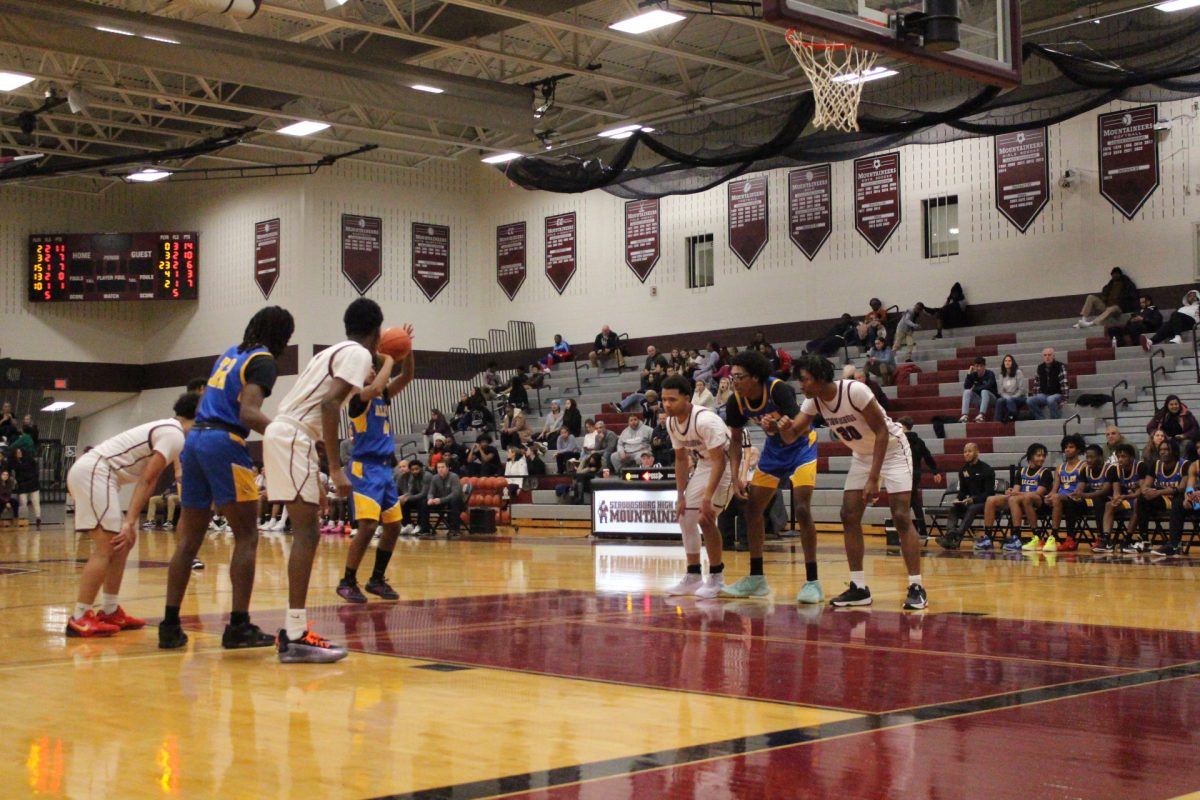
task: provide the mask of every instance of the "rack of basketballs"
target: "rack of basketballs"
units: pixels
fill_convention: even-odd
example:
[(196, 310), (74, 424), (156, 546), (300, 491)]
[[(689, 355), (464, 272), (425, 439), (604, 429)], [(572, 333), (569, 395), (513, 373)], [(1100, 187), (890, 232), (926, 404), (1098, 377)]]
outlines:
[(470, 511), (475, 508), (491, 508), (495, 510), (495, 525), (509, 525), (511, 521), (510, 502), (510, 484), (505, 477), (467, 477), (460, 480), (467, 495), (466, 507), (461, 516), (463, 523), (469, 525)]

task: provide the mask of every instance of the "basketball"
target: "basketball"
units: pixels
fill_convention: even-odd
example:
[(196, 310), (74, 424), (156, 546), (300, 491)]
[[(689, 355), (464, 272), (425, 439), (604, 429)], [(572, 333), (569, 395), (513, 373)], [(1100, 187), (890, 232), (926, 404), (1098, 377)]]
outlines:
[(382, 330), (377, 350), (381, 354), (391, 356), (397, 363), (408, 356), (412, 349), (411, 339), (407, 331), (401, 327), (393, 327)]

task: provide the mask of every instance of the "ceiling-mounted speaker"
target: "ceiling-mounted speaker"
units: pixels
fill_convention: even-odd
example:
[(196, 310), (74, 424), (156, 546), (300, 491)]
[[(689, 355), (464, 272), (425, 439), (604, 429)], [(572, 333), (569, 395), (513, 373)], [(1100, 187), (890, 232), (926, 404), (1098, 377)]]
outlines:
[(80, 114), (86, 112), (90, 106), (90, 100), (81, 86), (77, 85), (69, 90), (67, 96), (68, 106), (72, 114)]

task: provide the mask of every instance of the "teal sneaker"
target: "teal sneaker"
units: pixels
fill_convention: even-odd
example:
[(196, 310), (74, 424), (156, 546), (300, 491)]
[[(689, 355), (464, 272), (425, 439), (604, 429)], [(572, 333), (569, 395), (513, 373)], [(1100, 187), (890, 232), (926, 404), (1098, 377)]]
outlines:
[(771, 593), (764, 575), (753, 575), (741, 578), (733, 584), (722, 588), (719, 596), (728, 598), (766, 597)]
[(819, 581), (807, 581), (800, 590), (797, 596), (797, 603), (802, 604), (820, 604), (824, 599), (823, 591)]

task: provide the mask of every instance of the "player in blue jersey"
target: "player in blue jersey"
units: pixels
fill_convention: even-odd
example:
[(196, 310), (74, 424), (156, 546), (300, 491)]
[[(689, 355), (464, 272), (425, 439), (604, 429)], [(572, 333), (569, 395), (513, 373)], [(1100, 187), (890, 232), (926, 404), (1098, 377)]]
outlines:
[[(1052, 490), (1054, 482), (1053, 472), (1045, 463), (1049, 449), (1041, 443), (1033, 443), (1027, 450), (1025, 457), (1026, 465), (1018, 470), (1016, 485), (1009, 490), (1007, 503), (1010, 516), (1011, 536), (1003, 545), (1004, 550), (1013, 552), (1022, 550), (1023, 546), (1020, 536), (1023, 524), (1027, 519), (1030, 531), (1036, 531), (1039, 513), (1047, 495)], [(1037, 541), (1036, 536), (1031, 541)]]
[(1136, 505), (1141, 493), (1141, 485), (1147, 473), (1145, 463), (1139, 460), (1137, 450), (1129, 443), (1120, 443), (1114, 449), (1116, 460), (1112, 474), (1112, 495), (1105, 505), (1101, 528), (1097, 542), (1093, 545), (1092, 552), (1101, 554), (1113, 552), (1119, 547), (1114, 543), (1113, 530), (1118, 516), (1127, 523), (1134, 517)]
[[(770, 362), (759, 352), (746, 350), (732, 358), (730, 375), (734, 391), (726, 406), (726, 422), (730, 430), (730, 467), (736, 495), (748, 500), (745, 513), (750, 557), (750, 575), (722, 588), (721, 597), (759, 597), (768, 595), (770, 591), (763, 571), (764, 511), (775, 496), (781, 482), (791, 479), (793, 511), (800, 528), (807, 580), (797, 596), (797, 602), (807, 604), (821, 603), (824, 597), (818, 578), (816, 558), (816, 532), (809, 507), (817, 476), (817, 448), (815, 431), (806, 431), (791, 443), (785, 442), (778, 428), (781, 418), (795, 418), (801, 413), (794, 388), (771, 374)], [(743, 429), (751, 423), (758, 424), (767, 435), (755, 473), (748, 483), (741, 476)]]
[[(383, 527), (372, 574), (365, 586), (366, 591), (387, 600), (398, 600), (398, 595), (386, 581), (385, 573), (401, 528), (402, 510), (392, 468), (395, 461), (395, 444), (389, 421), (390, 400), (405, 388), (414, 376), (415, 362), (411, 351), (401, 365), (401, 373), (391, 378), (391, 357), (376, 355), (377, 375), (373, 382), (349, 400), (348, 409), (353, 435), (352, 457), (347, 467), (358, 530), (347, 551), (345, 573), (337, 588), (337, 594), (348, 602), (363, 603), (368, 601), (357, 583), (357, 571), (368, 546), (381, 522)], [(405, 325), (410, 337), (414, 334), (411, 326)]]
[[(1146, 551), (1150, 536), (1149, 525), (1152, 516), (1166, 513), (1170, 519), (1171, 541), (1167, 543), (1168, 551), (1160, 550), (1160, 554), (1174, 554), (1178, 546), (1178, 540), (1174, 535), (1175, 530), (1181, 535), (1187, 503), (1186, 494), (1188, 471), (1188, 462), (1180, 456), (1179, 441), (1174, 438), (1167, 438), (1158, 446), (1159, 456), (1155, 464), (1147, 466), (1135, 514), (1135, 524), (1129, 528), (1121, 551), (1126, 554), (1136, 554)], [(1135, 530), (1140, 534), (1141, 540), (1134, 544), (1132, 537)]]
[(222, 638), (223, 648), (270, 647), (275, 639), (250, 622), (249, 605), (254, 580), (258, 539), (257, 522), (258, 494), (252, 462), (244, 441), (251, 430), (263, 433), (271, 420), (261, 411), (262, 402), (271, 392), (278, 374), (276, 359), (282, 355), (294, 330), (294, 321), (288, 310), (275, 306), (261, 309), (249, 321), (240, 344), (230, 347), (217, 359), (200, 402), (195, 423), (186, 440), (181, 457), (181, 510), (177, 545), (169, 566), (164, 620), (159, 625), (159, 648), (170, 649), (183, 647), (188, 640), (180, 625), (179, 611), (190, 577), (192, 564), (204, 539), (214, 504), (231, 526), (235, 541), (229, 569), (232, 587), (231, 616)]
[[(1046, 529), (1044, 541), (1035, 536), (1021, 548), (1026, 551), (1056, 552), (1059, 548), (1057, 534), (1064, 512), (1074, 515), (1083, 504), (1076, 499), (1076, 487), (1082, 479), (1084, 461), (1082, 457), (1086, 441), (1078, 434), (1070, 434), (1062, 438), (1060, 445), (1064, 460), (1055, 471), (1053, 487), (1046, 497), (1052, 513), (1051, 525)], [(1065, 542), (1067, 549), (1073, 550), (1077, 547), (1072, 537), (1067, 536)]]

